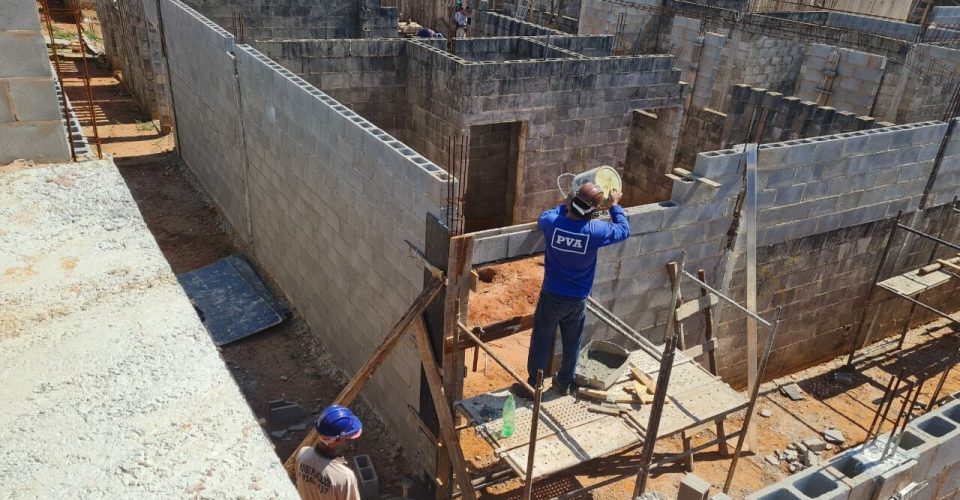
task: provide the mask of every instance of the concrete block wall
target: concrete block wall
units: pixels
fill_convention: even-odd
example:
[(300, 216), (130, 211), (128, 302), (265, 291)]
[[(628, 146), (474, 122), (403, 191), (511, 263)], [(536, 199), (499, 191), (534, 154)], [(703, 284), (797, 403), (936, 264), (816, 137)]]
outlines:
[[(725, 63), (729, 68), (728, 84), (744, 84), (786, 94), (792, 94), (799, 76), (805, 52), (805, 45), (796, 41), (764, 35), (755, 35), (744, 33), (735, 41), (728, 42), (729, 51)], [(724, 87), (715, 87), (715, 91), (728, 92)], [(720, 109), (726, 112), (726, 107)]]
[(935, 173), (935, 178), (924, 204), (924, 208), (940, 206), (952, 202), (954, 197), (960, 195), (960, 134), (957, 134), (960, 119), (954, 117), (954, 131), (947, 139), (947, 143), (944, 148), (942, 158)]
[[(424, 248), (426, 214), (441, 216), (446, 203), (447, 176), (436, 166), (366, 120), (253, 49), (239, 45), (236, 52), (249, 163), (249, 198), (255, 255), (312, 327), (313, 332), (348, 374), (359, 368), (422, 289), (423, 271), (419, 263), (409, 260), (405, 240)], [(408, 415), (395, 409), (419, 405), (420, 366), (412, 336), (408, 336), (382, 365), (364, 391), (364, 397), (382, 415), (406, 450), (414, 451), (417, 432)]]
[(658, 0), (619, 1), (615, 0), (581, 0), (580, 15), (578, 27), (578, 34), (602, 34), (615, 35), (620, 18), (624, 28), (617, 38), (617, 42), (614, 48), (617, 53), (627, 54), (648, 53), (654, 52), (657, 47), (658, 41), (656, 36), (657, 26), (662, 20), (651, 8), (661, 4)]
[(713, 151), (722, 147), (722, 134), (727, 115), (709, 108), (690, 107), (685, 110), (685, 117), (675, 160), (676, 166), (689, 170), (695, 163), (698, 154), (703, 151)]
[(913, 68), (906, 68), (910, 75), (904, 86), (900, 105), (896, 116), (897, 122), (910, 122), (932, 116), (942, 118), (948, 111), (951, 96), (958, 91), (960, 84), (960, 50), (950, 47), (926, 44), (917, 44), (912, 49), (910, 54)]
[[(350, 373), (371, 353), (423, 287), (422, 265), (408, 259), (405, 239), (423, 248), (428, 213), (443, 219), (448, 182), (445, 172), (398, 140), (251, 47), (234, 44), (232, 36), (178, 0), (162, 0), (180, 132), (180, 154), (229, 221), (244, 238), (261, 268), (274, 279), (340, 366)], [(412, 337), (406, 338), (384, 364), (362, 394), (388, 423), (408, 454), (417, 450), (417, 428), (399, 408), (419, 404), (420, 368)]]
[(41, 29), (37, 4), (30, 0), (9, 0), (0, 7), (0, 164), (8, 163), (17, 159), (28, 159), (44, 163), (69, 161), (71, 157), (62, 112), (57, 100), (56, 84)]
[(796, 92), (797, 97), (833, 107), (842, 111), (847, 111), (862, 115), (870, 115), (883, 76), (886, 63), (886, 57), (859, 51), (834, 47), (822, 44), (810, 44), (804, 57)]
[[(848, 351), (855, 335), (861, 311), (890, 229), (890, 220), (900, 209), (908, 214), (916, 212), (946, 128), (943, 122), (931, 122), (849, 133), (760, 146), (758, 176), (758, 309), (768, 318), (778, 306), (783, 306), (782, 321), (772, 356), (769, 377), (775, 377), (811, 365)], [(719, 318), (719, 364), (724, 378), (737, 385), (745, 382), (744, 336), (745, 318), (730, 308), (722, 309)], [(896, 272), (890, 266), (888, 276), (914, 266), (925, 264), (929, 247), (911, 240), (902, 252), (905, 256)], [(922, 211), (913, 226), (934, 232), (957, 232), (942, 215)], [(735, 298), (745, 297), (743, 257), (738, 256), (728, 292)], [(889, 305), (890, 318), (905, 319), (909, 303)], [(890, 325), (879, 329), (876, 337), (899, 332), (892, 322), (880, 319)], [(947, 299), (942, 306), (951, 311), (957, 304)]]
[(933, 25), (955, 27), (960, 25), (960, 7), (948, 6), (934, 6), (930, 15), (929, 22)]
[(561, 173), (582, 171), (602, 165), (609, 165), (622, 170), (632, 167), (620, 164), (625, 161), (631, 123), (631, 110), (642, 109), (677, 108), (681, 103), (682, 87), (671, 56), (636, 56), (581, 59), (552, 59), (495, 63), (470, 62), (464, 65), (462, 73), (464, 96), (460, 109), (465, 124), (525, 121), (529, 123), (521, 195), (518, 200), (521, 221), (534, 220), (540, 212), (557, 201), (556, 177)]
[(901, 40), (914, 40), (920, 32), (920, 25), (875, 17), (838, 12), (828, 12), (826, 24), (833, 27), (848, 28), (867, 33), (871, 33)]
[(487, 10), (478, 13), (476, 17), (476, 29), (478, 33), (484, 36), (496, 36), (500, 37), (509, 36), (527, 36), (558, 35), (563, 37), (566, 33), (520, 19), (496, 12)]
[[(577, 26), (580, 16), (580, 2), (568, 0), (561, 1), (553, 0), (535, 0), (527, 4), (529, 19), (538, 24), (551, 27), (567, 33), (577, 33)], [(509, 16), (514, 16), (516, 12), (517, 0), (506, 0), (500, 5), (503, 13)]]
[[(850, 112), (840, 111), (830, 106), (818, 106), (815, 102), (805, 101), (793, 96), (786, 97), (777, 92), (771, 92), (761, 88), (751, 88), (746, 85), (737, 85), (731, 91), (730, 106), (723, 122), (719, 145), (725, 146), (753, 141), (763, 111), (767, 112), (761, 143), (785, 141), (817, 136), (871, 129), (877, 126), (876, 120), (869, 117), (857, 116)], [(697, 130), (684, 134), (689, 137)]]
[(405, 126), (406, 71), (405, 56), (407, 44), (403, 39), (372, 39), (368, 40), (320, 40), (251, 42), (252, 46), (319, 89), (394, 136), (401, 137)]
[(671, 195), (673, 182), (665, 175), (673, 171), (681, 127), (684, 120), (682, 108), (663, 108), (652, 112), (637, 110), (633, 112), (630, 140), (627, 151), (622, 177), (624, 186), (622, 204), (628, 206), (652, 203), (668, 200)]
[(147, 111), (153, 119), (159, 121), (160, 129), (165, 133), (173, 129), (173, 119), (169, 85), (159, 28), (157, 0), (140, 0), (125, 2), (114, 2), (110, 0), (95, 0), (95, 7), (103, 32), (103, 42), (106, 58), (112, 68), (120, 70), (122, 83), (143, 110)]
[(245, 40), (318, 39), (339, 38), (374, 38), (397, 37), (397, 9), (381, 7), (377, 0), (366, 0), (360, 3), (352, 1), (328, 0), (305, 2), (298, 0), (266, 0), (253, 3), (243, 0), (188, 0), (186, 3), (220, 26), (232, 32), (236, 31), (235, 16), (243, 16), (243, 33)]
[(211, 21), (177, 0), (160, 0), (167, 43), (167, 58), (176, 108), (178, 152), (194, 173), (206, 192), (214, 201), (225, 218), (247, 242), (252, 236), (249, 230), (249, 208), (246, 201), (246, 158), (242, 135), (239, 88), (234, 77), (234, 37)]

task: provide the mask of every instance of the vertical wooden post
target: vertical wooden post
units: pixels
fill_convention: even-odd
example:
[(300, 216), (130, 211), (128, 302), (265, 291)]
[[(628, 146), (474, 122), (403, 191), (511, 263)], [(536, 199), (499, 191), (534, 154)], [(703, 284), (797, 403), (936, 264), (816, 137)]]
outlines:
[[(424, 255), (434, 265), (447, 272), (447, 284), (442, 295), (426, 310), (425, 317), (426, 329), (431, 348), (437, 364), (441, 367), (441, 380), (446, 410), (453, 416), (453, 402), (462, 398), (463, 377), (465, 373), (464, 351), (455, 348), (458, 344), (460, 333), (457, 323), (461, 312), (466, 310), (471, 280), (470, 274), (473, 252), (473, 236), (452, 236), (448, 228), (434, 217), (428, 217)], [(424, 372), (421, 377), (420, 402), (419, 414), (422, 420), (439, 436), (441, 428), (437, 416), (441, 409), (436, 407), (430, 392), (428, 374)], [(436, 499), (447, 499), (451, 497), (451, 475), (454, 465), (446, 453), (431, 451), (436, 453), (436, 470), (426, 472), (439, 480), (435, 493)], [(429, 279), (429, 275), (425, 273), (425, 279)]]
[(434, 402), (437, 417), (439, 421), (440, 434), (460, 487), (463, 498), (467, 500), (475, 500), (476, 496), (470, 479), (466, 471), (466, 466), (455, 427), (452, 412), (444, 402), (445, 398), (443, 392), (441, 376), (434, 359), (434, 355), (431, 351), (430, 343), (423, 320), (419, 318), (413, 325), (416, 331), (418, 349), (424, 372), (428, 382), (429, 391)]

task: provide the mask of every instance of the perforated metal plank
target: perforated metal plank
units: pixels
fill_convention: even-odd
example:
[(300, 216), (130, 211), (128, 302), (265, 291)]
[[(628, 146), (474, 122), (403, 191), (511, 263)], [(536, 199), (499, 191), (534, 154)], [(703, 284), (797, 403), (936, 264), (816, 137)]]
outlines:
[[(636, 431), (629, 427), (619, 417), (605, 416), (604, 417), (537, 441), (533, 477), (538, 478), (562, 471), (593, 459), (603, 457), (637, 444), (642, 440)], [(528, 453), (528, 446), (520, 446), (504, 453), (503, 457), (512, 468), (521, 474), (525, 471)]]
[[(672, 435), (682, 430), (691, 428), (713, 420), (719, 416), (747, 406), (747, 399), (722, 382), (715, 382), (680, 393), (672, 394), (668, 390), (668, 399), (670, 403), (665, 405), (658, 433), (660, 438)], [(644, 405), (637, 409), (630, 411), (631, 417), (644, 428), (648, 422), (651, 409), (651, 405)]]
[[(501, 416), (503, 403), (509, 391), (503, 390), (497, 392), (468, 399), (460, 402), (460, 406), (469, 413), (468, 418), (473, 422), (482, 422), (477, 425), (476, 431), (497, 448), (508, 449), (528, 443), (532, 419), (532, 401), (520, 399), (516, 399), (517, 405), (515, 416), (514, 433), (509, 437), (505, 438), (501, 436), (503, 422)], [(587, 409), (595, 403), (584, 401), (579, 401), (571, 396), (559, 396), (556, 392), (546, 391), (541, 406), (541, 413), (537, 436), (538, 440), (556, 433), (564, 429), (569, 429), (601, 418), (606, 415), (591, 412)]]
[(940, 271), (936, 271), (923, 275), (919, 275), (919, 269), (918, 269), (881, 281), (878, 285), (894, 292), (909, 296), (919, 293), (942, 284), (950, 280), (951, 276)]

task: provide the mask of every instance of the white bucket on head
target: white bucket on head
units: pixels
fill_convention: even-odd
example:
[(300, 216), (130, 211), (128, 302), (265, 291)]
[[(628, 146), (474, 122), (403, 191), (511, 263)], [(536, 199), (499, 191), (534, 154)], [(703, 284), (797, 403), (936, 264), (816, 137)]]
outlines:
[(597, 186), (604, 194), (604, 198), (601, 204), (601, 208), (608, 208), (611, 204), (610, 196), (613, 191), (622, 192), (622, 180), (618, 173), (614, 168), (604, 165), (575, 175), (572, 182), (571, 193), (575, 193), (584, 183), (591, 182)]

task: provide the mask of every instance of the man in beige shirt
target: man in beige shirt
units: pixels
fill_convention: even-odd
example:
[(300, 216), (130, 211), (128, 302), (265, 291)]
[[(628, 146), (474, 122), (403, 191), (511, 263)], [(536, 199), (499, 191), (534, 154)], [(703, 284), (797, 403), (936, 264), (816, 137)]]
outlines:
[(296, 461), (296, 485), (301, 498), (308, 500), (360, 500), (357, 478), (345, 459), (337, 452), (345, 443), (359, 438), (362, 432), (362, 423), (349, 409), (339, 405), (331, 405), (323, 411), (314, 426), (319, 436), (319, 443), (312, 447), (303, 447), (298, 451)]

